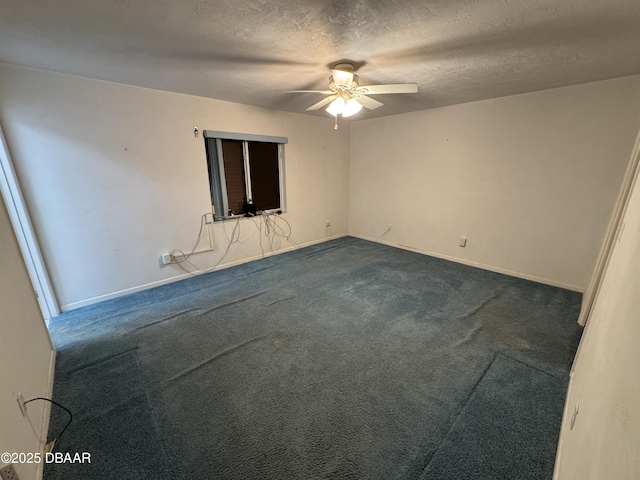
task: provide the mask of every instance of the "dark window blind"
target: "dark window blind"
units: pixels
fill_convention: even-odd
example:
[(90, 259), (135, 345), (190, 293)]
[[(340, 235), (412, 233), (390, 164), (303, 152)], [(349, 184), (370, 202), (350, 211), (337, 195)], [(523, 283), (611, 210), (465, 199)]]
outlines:
[(222, 140), (222, 145), (225, 175), (228, 203), (229, 208), (234, 214), (242, 213), (246, 198), (245, 189), (245, 178), (242, 141), (234, 140)]
[(249, 157), (251, 184), (253, 199), (252, 199), (258, 210), (266, 210), (280, 208), (279, 164), (278, 161), (278, 144), (274, 143), (258, 142), (249, 142)]

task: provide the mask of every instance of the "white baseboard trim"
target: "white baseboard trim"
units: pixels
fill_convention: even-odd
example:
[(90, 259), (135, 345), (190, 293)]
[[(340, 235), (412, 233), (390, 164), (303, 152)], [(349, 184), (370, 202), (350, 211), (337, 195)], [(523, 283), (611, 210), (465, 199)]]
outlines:
[(540, 283), (565, 289), (581, 293), (584, 293), (584, 288), (545, 278), (514, 271), (494, 266), (442, 254), (406, 245), (394, 243), (365, 236), (350, 233), (350, 236), (410, 251), (462, 264), (479, 268), (490, 271)]
[(326, 242), (347, 236), (348, 234), (345, 233), (303, 243), (298, 246), (293, 245), (273, 252), (267, 252), (263, 255), (258, 255), (219, 265), (214, 270), (195, 271), (191, 274), (184, 273), (176, 276), (142, 285), (121, 290), (107, 294), (59, 306), (62, 312), (65, 312), (111, 299), (127, 295), (133, 293), (168, 284), (194, 276), (224, 269), (279, 254), (288, 252), (296, 249)]
[[(41, 423), (41, 429), (39, 441), (39, 450), (44, 458), (49, 425), (50, 421), (51, 405), (49, 402), (44, 402), (44, 406)], [(53, 394), (55, 370), (56, 351), (52, 348), (50, 355), (50, 361), (47, 388), (45, 398), (53, 399)], [(39, 462), (36, 471), (36, 477), (38, 480), (42, 480), (43, 476), (44, 462)]]

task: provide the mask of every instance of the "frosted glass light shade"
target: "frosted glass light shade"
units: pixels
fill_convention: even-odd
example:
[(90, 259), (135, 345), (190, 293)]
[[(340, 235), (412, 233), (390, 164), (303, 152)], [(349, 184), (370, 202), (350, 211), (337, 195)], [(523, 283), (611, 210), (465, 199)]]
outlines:
[(332, 101), (328, 108), (325, 110), (329, 113), (335, 116), (336, 116), (343, 113), (345, 108), (345, 102), (343, 98), (341, 97), (337, 97), (336, 99)]
[(344, 107), (342, 114), (343, 117), (348, 117), (353, 115), (357, 113), (362, 109), (362, 105), (354, 98), (350, 98)]

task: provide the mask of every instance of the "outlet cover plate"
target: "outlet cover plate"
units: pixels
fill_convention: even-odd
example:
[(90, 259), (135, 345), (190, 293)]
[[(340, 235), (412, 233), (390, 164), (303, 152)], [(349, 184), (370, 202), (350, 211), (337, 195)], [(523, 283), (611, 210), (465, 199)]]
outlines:
[(13, 466), (11, 464), (1, 469), (0, 470), (0, 477), (4, 480), (19, 480), (19, 478)]

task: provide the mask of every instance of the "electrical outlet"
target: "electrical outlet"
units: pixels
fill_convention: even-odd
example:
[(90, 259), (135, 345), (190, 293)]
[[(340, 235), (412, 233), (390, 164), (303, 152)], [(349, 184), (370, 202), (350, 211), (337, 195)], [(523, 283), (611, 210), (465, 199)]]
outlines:
[(19, 480), (19, 478), (13, 466), (11, 464), (1, 469), (0, 470), (0, 477), (4, 480)]
[(168, 265), (168, 264), (172, 263), (171, 253), (163, 253), (161, 256), (161, 260), (164, 265)]
[(17, 402), (19, 406), (22, 413), (23, 417), (26, 417), (27, 413), (27, 407), (22, 393), (19, 393), (17, 397)]

